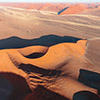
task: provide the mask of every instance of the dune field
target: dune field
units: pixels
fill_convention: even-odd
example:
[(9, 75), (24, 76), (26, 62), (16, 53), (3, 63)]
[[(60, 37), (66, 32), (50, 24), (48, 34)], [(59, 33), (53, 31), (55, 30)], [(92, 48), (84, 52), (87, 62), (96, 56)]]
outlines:
[(100, 4), (62, 4), (64, 3), (58, 4), (48, 4), (50, 3), (44, 4), (30, 4), (30, 6), (27, 4), (22, 5), (17, 4), (13, 4), (1, 3), (0, 6), (0, 65), (0, 100), (100, 100), (100, 59), (100, 46), (99, 48), (100, 40)]

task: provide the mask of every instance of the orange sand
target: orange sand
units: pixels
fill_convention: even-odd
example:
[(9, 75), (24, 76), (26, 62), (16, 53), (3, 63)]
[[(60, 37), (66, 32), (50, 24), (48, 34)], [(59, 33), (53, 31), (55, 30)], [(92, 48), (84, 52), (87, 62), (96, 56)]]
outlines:
[(73, 5), (75, 6), (71, 6), (62, 12), (60, 15), (72, 14), (76, 14), (81, 12), (87, 9), (84, 5)]
[[(34, 85), (41, 85), (43, 86), (49, 90), (59, 94), (71, 100), (72, 100), (73, 96), (76, 92), (83, 91), (85, 90), (90, 91), (96, 94), (97, 94), (97, 90), (87, 86), (84, 84), (78, 81), (77, 80), (79, 76), (79, 71), (80, 69), (84, 69), (100, 73), (100, 69), (98, 68), (94, 68), (94, 66), (88, 62), (84, 55), (86, 50), (86, 40), (80, 40), (76, 43), (62, 43), (49, 47), (50, 48), (43, 46), (32, 46), (20, 49), (9, 49), (1, 50), (0, 53), (0, 57), (2, 58), (0, 61), (0, 70), (2, 74), (3, 75), (12, 83), (15, 89), (14, 91), (17, 91), (17, 97), (22, 98), (18, 95), (22, 92), (25, 96), (24, 92), (28, 92), (29, 90), (26, 83), (23, 81), (29, 82), (28, 85), (32, 88), (30, 84), (30, 80), (27, 81), (27, 73), (20, 69), (18, 69), (21, 64), (25, 64), (28, 68), (28, 64), (32, 65), (33, 67), (34, 65), (37, 66), (38, 68), (42, 68), (45, 70), (60, 70), (68, 76), (63, 76), (61, 75), (55, 78), (56, 77), (51, 77), (51, 80), (55, 80), (55, 82), (50, 85), (49, 84), (49, 83), (42, 82), (44, 83), (37, 83)], [(35, 58), (31, 59), (24, 56), (26, 56), (36, 52), (42, 53), (46, 53), (45, 55), (39, 58)], [(40, 81), (46, 78), (48, 81), (48, 77), (41, 77), (40, 74), (35, 74), (37, 73), (33, 74), (38, 77), (40, 77), (40, 79), (35, 79), (35, 80)], [(12, 73), (16, 76), (16, 80), (13, 79), (12, 77), (13, 76), (5, 73)], [(31, 95), (30, 95), (23, 100), (31, 100)], [(21, 77), (21, 79), (18, 84), (17, 82)], [(48, 83), (49, 87), (45, 87)], [(20, 92), (18, 92), (19, 88), (21, 88)], [(26, 80), (22, 81), (22, 78)], [(21, 86), (23, 83), (24, 87)], [(16, 95), (16, 92), (14, 92), (15, 94), (13, 95)], [(19, 77), (19, 78), (17, 77), (18, 75)], [(33, 81), (32, 85), (34, 83)], [(33, 100), (33, 95), (32, 98)], [(34, 82), (34, 78), (33, 80)], [(45, 71), (44, 72), (45, 74)], [(24, 91), (21, 91), (22, 90)]]

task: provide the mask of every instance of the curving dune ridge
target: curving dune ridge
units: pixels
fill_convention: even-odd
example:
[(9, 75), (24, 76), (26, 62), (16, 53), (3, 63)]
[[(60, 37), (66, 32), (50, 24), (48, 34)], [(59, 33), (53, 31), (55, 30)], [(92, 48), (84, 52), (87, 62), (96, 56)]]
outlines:
[[(0, 61), (0, 72), (3, 77), (11, 83), (12, 89), (9, 96), (9, 100), (34, 100), (32, 99), (39, 100), (47, 100), (51, 99), (56, 98), (59, 100), (77, 100), (77, 98), (85, 98), (83, 97), (90, 98), (95, 98), (95, 100), (99, 100), (99, 94), (98, 92), (100, 88), (99, 84), (98, 86), (100, 74), (100, 68), (91, 62), (96, 61), (95, 60), (91, 60), (88, 55), (90, 55), (91, 51), (89, 51), (91, 46), (91, 43), (100, 42), (100, 39), (93, 39), (93, 42), (89, 40), (80, 40), (76, 43), (67, 43), (67, 42), (54, 45), (49, 47), (43, 46), (32, 46), (19, 49), (10, 49), (0, 50), (0, 57), (2, 58)], [(95, 51), (95, 46), (91, 50)], [(96, 50), (99, 50), (98, 46), (97, 48)], [(0, 91), (2, 91), (6, 88), (4, 88)], [(91, 99), (87, 99), (85, 100), (89, 100)], [(91, 78), (94, 77), (96, 78)], [(8, 91), (10, 90), (5, 90)]]
[(73, 5), (69, 7), (61, 13), (59, 14), (61, 15), (72, 14), (76, 14), (81, 12), (87, 9), (85, 5), (79, 4), (75, 4), (77, 5)]
[[(100, 100), (100, 67), (99, 69), (100, 61), (100, 48), (99, 46), (100, 42), (100, 38), (96, 38), (100, 36), (100, 14), (99, 3), (93, 4), (65, 4), (61, 3), (61, 4), (57, 3), (53, 4), (49, 3), (43, 4), (19, 3), (14, 4), (13, 2), (8, 4), (2, 3), (0, 7), (0, 100), (59, 100)], [(61, 16), (57, 14), (65, 14)], [(36, 8), (38, 10), (32, 10)]]

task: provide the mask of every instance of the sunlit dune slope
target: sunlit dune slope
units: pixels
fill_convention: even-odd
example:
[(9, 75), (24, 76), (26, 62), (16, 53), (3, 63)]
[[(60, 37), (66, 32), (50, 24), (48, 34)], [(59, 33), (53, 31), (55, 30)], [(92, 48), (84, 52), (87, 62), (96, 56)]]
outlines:
[[(37, 47), (32, 46), (34, 47), (28, 47), (23, 49), (19, 49), (15, 50), (16, 49), (5, 50), (1, 50), (1, 54), (2, 54), (1, 56), (11, 57), (8, 59), (11, 59), (13, 62), (13, 59), (16, 60), (15, 64), (27, 63), (25, 64), (31, 63), (31, 64), (45, 68), (49, 69), (47, 68), (50, 67), (48, 68), (53, 69), (55, 65), (56, 68), (59, 64), (63, 64), (68, 58), (67, 56), (71, 57), (69, 56), (79, 57), (83, 56), (85, 51), (84, 49), (84, 45), (83, 47), (81, 47), (82, 41), (80, 40), (81, 41), (76, 43), (78, 44), (72, 43), (63, 43), (52, 46), (48, 49), (47, 47), (35, 46)], [(38, 52), (45, 53), (46, 51), (46, 54), (44, 56), (37, 59), (29, 59), (23, 56), (27, 56), (27, 55), (32, 53), (33, 51), (33, 53)], [(2, 52), (6, 53), (3, 56)], [(77, 52), (75, 53), (74, 54), (74, 49)], [(13, 65), (11, 61), (12, 67)], [(84, 41), (83, 44), (85, 44), (84, 42), (86, 41)], [(56, 58), (56, 62), (55, 60)]]
[[(53, 91), (49, 93), (53, 95), (55, 94), (53, 93), (57, 93), (55, 96), (58, 94), (67, 98), (70, 100), (72, 100), (75, 93), (82, 91), (89, 91), (94, 93), (97, 94), (97, 92), (98, 88), (96, 84), (90, 85), (91, 81), (89, 78), (90, 82), (86, 81), (86, 79), (85, 75), (87, 75), (92, 72), (93, 74), (93, 76), (96, 72), (99, 76), (100, 68), (95, 66), (90, 60), (92, 60), (86, 56), (85, 57), (85, 53), (89, 54), (90, 52), (89, 50), (87, 53), (87, 50), (91, 47), (87, 46), (91, 44), (91, 42), (87, 42), (87, 40), (80, 40), (76, 43), (61, 43), (50, 47), (40, 46), (32, 46), (20, 49), (10, 49), (0, 50), (0, 57), (2, 58), (0, 61), (0, 73), (7, 79), (8, 79), (11, 84), (13, 84), (13, 89), (12, 96), (8, 97), (12, 99), (9, 100), (17, 100), (25, 97), (30, 92), (29, 87), (31, 90), (32, 91), (36, 91), (36, 90), (40, 85), (44, 87), (44, 89), (42, 88), (41, 87), (40, 91), (42, 90), (49, 91), (47, 90)], [(28, 100), (31, 100), (32, 97), (30, 97), (32, 95), (30, 95), (23, 100), (27, 100), (29, 99), (26, 98), (31, 98)], [(45, 54), (43, 56), (39, 56), (40, 52), (41, 53)], [(39, 100), (43, 100), (43, 97), (39, 97), (42, 98)], [(92, 50), (97, 47), (92, 47), (94, 48), (90, 50)], [(37, 89), (37, 92), (36, 93), (40, 92)], [(34, 55), (37, 53), (38, 53), (38, 55)], [(61, 100), (65, 100), (64, 98)], [(42, 95), (44, 94), (39, 93)], [(38, 96), (35, 97), (33, 98), (38, 98), (36, 97)], [(30, 57), (31, 54), (31, 59)], [(83, 77), (85, 78), (80, 78)], [(23, 87), (22, 85), (23, 83)]]
[(85, 6), (86, 5), (75, 5), (71, 6), (59, 14), (61, 15), (72, 14), (76, 14), (81, 12), (87, 9)]
[[(81, 46), (82, 44), (85, 45), (85, 42), (87, 41), (81, 41), (81, 40), (76, 43), (78, 44), (74, 43), (63, 43), (52, 46), (50, 48), (42, 46), (38, 46), (28, 47), (21, 49), (10, 49), (6, 50), (8, 49), (2, 50), (0, 51), (0, 55), (2, 59), (1, 62), (2, 66), (1, 68), (2, 72), (4, 68), (4, 71), (8, 70), (11, 71), (11, 68), (13, 72), (13, 70), (18, 73), (19, 74), (18, 72), (19, 72), (21, 71), (16, 71), (17, 70), (18, 70), (15, 66), (14, 68), (14, 64), (19, 65), (22, 63), (27, 63), (25, 64), (32, 63), (34, 65), (47, 68), (48, 70), (48, 67), (51, 69), (55, 67), (53, 66), (57, 67), (54, 64), (58, 65), (57, 64), (57, 62), (59, 66), (60, 62), (62, 63), (66, 60), (67, 56), (69, 56), (80, 57), (84, 55), (85, 50), (85, 46)], [(37, 59), (30, 59), (23, 56), (25, 56), (29, 55), (33, 53), (37, 53), (35, 52), (39, 53), (37, 52), (43, 53), (47, 53), (44, 56)], [(6, 59), (8, 59), (6, 63), (5, 64), (3, 63), (4, 59), (8, 58)], [(74, 53), (74, 49), (75, 51), (77, 53)], [(22, 74), (23, 76), (24, 74), (22, 72), (21, 72)], [(55, 59), (56, 59), (56, 63), (55, 64)], [(10, 69), (9, 67), (10, 64)], [(7, 66), (8, 64), (8, 68)]]
[[(33, 99), (38, 100), (52, 100), (55, 98), (58, 100), (76, 100), (80, 97), (85, 100), (84, 97), (89, 98), (96, 98), (93, 100), (99, 100), (100, 94), (98, 91), (100, 91), (100, 71), (99, 64), (100, 56), (99, 54), (100, 50), (99, 46), (100, 42), (99, 35), (100, 37), (100, 17), (99, 8), (95, 8), (95, 5), (93, 5), (92, 9), (88, 9), (84, 12), (84, 7), (76, 5), (71, 8), (77, 7), (75, 8), (79, 9), (75, 11), (83, 10), (79, 14), (75, 14), (60, 16), (53, 12), (47, 11), (42, 10), (51, 10), (55, 11), (56, 8), (61, 9), (66, 7), (67, 5), (54, 6), (50, 4), (45, 4), (45, 6), (40, 5), (42, 6), (38, 8), (35, 8), (39, 10), (33, 10), (33, 8), (27, 8), (26, 4), (22, 5), (28, 9), (17, 8), (18, 4), (14, 7), (4, 7), (0, 6), (0, 71), (1, 77), (0, 75), (0, 80), (4, 80), (0, 84), (0, 98), (7, 98), (7, 100), (29, 100)], [(74, 11), (71, 9), (71, 14)], [(21, 4), (18, 6), (22, 6)], [(30, 6), (33, 7), (33, 5)]]

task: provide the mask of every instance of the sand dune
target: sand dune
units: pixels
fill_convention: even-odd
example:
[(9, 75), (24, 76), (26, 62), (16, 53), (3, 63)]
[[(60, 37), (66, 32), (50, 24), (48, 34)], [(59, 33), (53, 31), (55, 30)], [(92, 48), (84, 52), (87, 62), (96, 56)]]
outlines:
[[(26, 39), (28, 39), (39, 38), (40, 36), (52, 34), (66, 36), (71, 36), (86, 39), (93, 37), (98, 37), (99, 35), (100, 27), (99, 29), (100, 24), (99, 20), (99, 16), (90, 15), (84, 14), (82, 14), (82, 16), (79, 14), (63, 16), (59, 16), (52, 13), (52, 14), (48, 12), (48, 14), (45, 13), (45, 15), (41, 13), (38, 11), (23, 10), (15, 8), (4, 7), (0, 7), (0, 21), (1, 19), (0, 24), (0, 39), (9, 38), (7, 37), (16, 36)], [(5, 29), (7, 30), (4, 30)]]
[(43, 10), (48, 11), (53, 11), (57, 12), (63, 9), (64, 9), (64, 7), (72, 5), (70, 2), (70, 4), (68, 3), (0, 3), (1, 6), (7, 6), (20, 8), (29, 9)]
[[(100, 57), (99, 52), (100, 49), (99, 46), (98, 46), (100, 42), (100, 38), (94, 38), (89, 40), (88, 39), (87, 50), (85, 55), (91, 62), (92, 63), (96, 66), (100, 66), (99, 59), (99, 55)], [(95, 56), (94, 57), (94, 55), (95, 55)]]
[[(89, 85), (88, 81), (83, 82), (85, 78), (84, 73), (87, 73), (87, 75), (91, 75), (88, 73), (95, 73), (92, 75), (98, 74), (99, 76), (100, 69), (97, 64), (95, 67), (95, 61), (93, 58), (91, 63), (91, 58), (89, 58), (88, 54), (91, 53), (90, 48), (89, 50), (90, 47), (93, 52), (95, 47), (91, 48), (91, 43), (99, 42), (99, 39), (94, 39), (92, 40), (88, 40), (88, 42), (85, 40), (80, 40), (76, 43), (62, 43), (49, 47), (50, 48), (43, 46), (32, 46), (24, 48), (18, 49), (9, 49), (1, 50), (0, 52), (0, 56), (2, 59), (0, 62), (0, 72), (6, 79), (8, 79), (13, 86), (14, 89), (12, 93), (13, 93), (11, 97), (10, 98), (9, 96), (10, 100), (19, 100), (17, 99), (22, 100), (23, 96), (24, 97), (26, 98), (23, 100), (28, 100), (28, 98), (36, 98), (30, 95), (27, 97), (24, 96), (30, 93), (29, 87), (34, 93), (34, 89), (37, 89), (40, 85), (47, 89), (46, 91), (51, 90), (49, 91), (53, 91), (52, 96), (55, 93), (59, 94), (67, 99), (72, 100), (75, 93), (77, 93), (81, 91), (89, 91), (93, 93), (98, 94), (98, 91), (96, 91), (100, 88), (96, 86), (98, 85)], [(44, 55), (40, 57), (34, 58), (34, 54), (36, 53), (44, 53)], [(30, 58), (26, 56), (31, 55), (31, 58)], [(98, 80), (98, 79), (94, 80), (92, 81), (94, 82)], [(27, 84), (22, 82), (25, 82), (26, 79)], [(99, 49), (97, 47), (97, 51), (98, 50), (99, 53)], [(65, 98), (61, 97), (62, 99), (63, 100)], [(41, 97), (42, 99), (40, 100), (43, 100), (43, 97)], [(15, 82), (18, 81), (19, 81), (19, 83)], [(23, 87), (21, 86), (23, 83)], [(96, 42), (91, 42), (94, 41)], [(33, 54), (33, 59), (32, 57)], [(12, 74), (14, 75), (9, 75)], [(80, 78), (83, 77), (84, 77), (84, 78)], [(24, 80), (21, 79), (23, 78)], [(91, 83), (91, 78), (90, 81)], [(42, 90), (41, 88), (40, 91)], [(37, 92), (38, 94), (38, 89)], [(27, 85), (28, 83), (28, 87)]]
[(97, 16), (100, 16), (100, 9), (99, 8), (95, 8), (93, 9), (89, 9), (86, 11), (81, 12), (84, 14), (85, 14)]
[(72, 5), (66, 7), (57, 13), (60, 15), (69, 15), (78, 14), (83, 13), (81, 14), (91, 15), (100, 16), (100, 15), (99, 11), (100, 13), (99, 9), (100, 11), (99, 7), (99, 3), (95, 3), (87, 4), (83, 3), (80, 3)]
[[(100, 95), (99, 90), (100, 92), (100, 71), (99, 64), (100, 56), (99, 54), (100, 50), (99, 46), (100, 42), (100, 38), (96, 38), (100, 36), (100, 16), (99, 11), (98, 4), (79, 4), (75, 6), (75, 4), (68, 4), (58, 3), (54, 4), (50, 3), (46, 4), (30, 4), (28, 5), (23, 3), (19, 4), (19, 3), (14, 5), (13, 3), (6, 4), (2, 3), (0, 7), (0, 66), (0, 98), (4, 98), (1, 100), (56, 100), (83, 100), (81, 99), (88, 100), (99, 100)], [(67, 11), (68, 9), (71, 14), (59, 16), (57, 12), (62, 10), (64, 9), (62, 13)], [(75, 12), (75, 14), (71, 13)]]
[(67, 8), (67, 9), (60, 13), (60, 15), (72, 14), (76, 14), (81, 12), (87, 9), (86, 8), (84, 5), (80, 5), (76, 4), (78, 5), (74, 5)]

